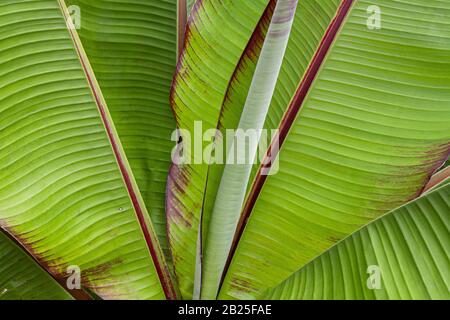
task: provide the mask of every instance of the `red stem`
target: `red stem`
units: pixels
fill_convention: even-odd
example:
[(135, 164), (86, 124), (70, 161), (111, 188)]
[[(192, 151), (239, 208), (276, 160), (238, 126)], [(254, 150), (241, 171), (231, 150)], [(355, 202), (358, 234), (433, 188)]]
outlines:
[[(280, 124), (278, 134), (275, 136), (273, 141), (278, 141), (279, 145), (278, 151), (284, 142), (310, 89), (312, 84), (316, 77), (340, 29), (352, 6), (354, 0), (342, 0), (337, 12), (326, 31), (316, 52), (285, 114)], [(225, 275), (233, 257), (240, 239), (257, 199), (268, 176), (262, 174), (265, 164), (272, 163), (267, 159), (274, 159), (277, 155), (272, 153), (273, 144), (268, 148), (265, 159), (259, 169), (242, 212), (240, 219), (226, 265), (224, 271), (223, 276)]]
[(75, 30), (69, 28), (70, 34), (79, 57), (94, 97), (114, 153), (117, 162), (127, 189), (131, 199), (135, 212), (153, 261), (161, 283), (162, 287), (167, 299), (172, 300), (177, 299), (176, 291), (171, 280), (170, 273), (162, 258), (162, 253), (158, 244), (155, 246), (155, 238), (149, 229), (145, 220), (144, 214), (127, 167), (120, 151), (119, 144), (115, 137), (113, 128), (107, 113), (106, 108), (102, 102), (101, 94), (98, 90), (90, 68), (85, 60), (82, 48), (76, 39)]

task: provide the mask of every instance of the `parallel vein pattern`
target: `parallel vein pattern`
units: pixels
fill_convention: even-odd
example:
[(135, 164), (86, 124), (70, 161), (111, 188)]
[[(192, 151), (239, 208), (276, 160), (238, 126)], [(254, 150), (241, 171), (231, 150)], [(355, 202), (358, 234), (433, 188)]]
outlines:
[[(186, 46), (180, 59), (171, 94), (171, 102), (176, 118), (178, 128), (186, 130), (194, 140), (194, 126), (196, 121), (202, 121), (202, 129), (198, 130), (200, 139), (206, 130), (216, 128), (220, 114), (221, 107), (234, 71), (248, 42), (270, 0), (240, 1), (224, 0), (226, 1), (201, 0), (196, 1), (189, 18), (186, 34)], [(183, 156), (194, 163), (181, 166), (173, 166), (170, 173), (167, 189), (167, 206), (168, 234), (176, 271), (183, 298), (192, 298), (194, 277), (197, 258), (197, 249), (199, 225), (203, 205), (208, 165), (197, 157), (193, 159), (193, 152), (188, 146), (188, 136), (182, 133)], [(205, 142), (203, 148), (210, 144)], [(196, 146), (202, 150), (200, 145)]]
[[(224, 162), (230, 141), (226, 139), (226, 130), (230, 129), (237, 130), (241, 116), (253, 77), (267, 33), (277, 1), (271, 0), (259, 22), (236, 67), (225, 96), (221, 109), (217, 129), (221, 134), (215, 135), (215, 154), (220, 154), (219, 149), (222, 153)], [(209, 222), (217, 194), (218, 189), (225, 165), (216, 163), (209, 165), (205, 198), (203, 206), (202, 221), (203, 234), (202, 239), (204, 244), (208, 236)]]
[(277, 85), (267, 117), (265, 127), (268, 129), (278, 128), (281, 120), (301, 81), (305, 72), (321, 41), (332, 19), (335, 15), (341, 0), (330, 0), (326, 1), (316, 0), (305, 0), (299, 1), (290, 38), (283, 63), (278, 80)]
[(175, 143), (171, 141), (171, 135), (175, 125), (169, 103), (169, 94), (172, 78), (176, 65), (176, 0), (126, 0), (119, 1), (89, 0), (68, 0), (67, 5), (79, 6), (81, 15), (79, 34), (93, 69), (101, 87), (138, 185), (161, 243), (168, 254), (167, 247), (165, 215), (165, 192), (167, 176), (170, 165), (170, 151)]
[[(278, 128), (280, 119), (274, 120), (277, 114), (286, 110), (306, 69), (339, 5), (339, 1), (330, 1), (306, 0), (298, 3), (287, 49), (284, 58), (274, 94), (267, 115), (267, 119), (274, 119), (270, 125), (267, 120), (264, 128), (268, 130), (268, 138), (270, 139), (271, 129)], [(244, 55), (236, 69), (224, 101), (219, 122), (219, 127), (223, 137), (226, 137), (225, 129), (236, 129), (241, 118), (242, 111), (246, 101), (249, 89), (260, 53), (261, 48), (265, 40), (265, 35), (272, 16), (276, 1), (271, 1), (258, 27), (249, 43)], [(209, 236), (209, 219), (216, 199), (217, 191), (224, 169), (224, 165), (209, 165), (207, 188), (207, 192), (203, 209), (203, 241), (205, 242)], [(223, 141), (216, 137), (216, 147), (224, 144), (223, 153), (225, 155), (229, 140)], [(254, 167), (253, 177), (259, 165), (259, 161)], [(263, 153), (267, 150), (258, 150)], [(252, 177), (249, 181), (253, 181)]]
[(348, 238), (307, 265), (276, 288), (268, 291), (263, 298), (268, 299), (371, 299), (394, 300), (403, 299), (407, 300), (416, 299), (426, 300), (433, 299), (450, 299), (450, 261), (449, 257), (450, 247), (450, 186), (447, 185), (381, 218)]
[(121, 299), (125, 298), (146, 299), (164, 297), (159, 280), (121, 174), (96, 105), (57, 1), (49, 0), (18, 1), (2, 1), (0, 7), (0, 229), (11, 234), (56, 278), (64, 280), (67, 276), (67, 266), (76, 265), (81, 269), (82, 286), (94, 291), (99, 297)]
[(342, 30), (328, 55), (280, 152), (280, 172), (267, 179), (247, 225), (222, 287), (221, 298), (253, 298), (269, 287), (274, 287), (325, 250), (363, 225), (419, 195), (432, 174), (447, 159), (450, 145), (450, 30), (446, 25), (450, 12), (450, 3), (446, 1), (413, 1), (385, 0), (376, 2), (383, 11), (382, 30), (370, 30), (367, 26), (367, 9), (373, 2), (360, 0), (356, 2)]
[(0, 300), (70, 300), (71, 297), (48, 273), (41, 269), (39, 265), (2, 233), (0, 233)]
[[(211, 216), (211, 221), (205, 247), (204, 257), (204, 281), (202, 297), (207, 299), (216, 298), (234, 236), (239, 219), (252, 167), (251, 162), (245, 160), (245, 153), (232, 158), (237, 159), (237, 163), (226, 163)], [(278, 0), (276, 4), (258, 60), (253, 77), (238, 125), (238, 129), (243, 131), (256, 130), (261, 133), (273, 95), (289, 38), (297, 6), (297, 0)], [(239, 147), (240, 142), (234, 141), (228, 142), (230, 149), (243, 148), (251, 160), (256, 156), (258, 144), (246, 141)]]

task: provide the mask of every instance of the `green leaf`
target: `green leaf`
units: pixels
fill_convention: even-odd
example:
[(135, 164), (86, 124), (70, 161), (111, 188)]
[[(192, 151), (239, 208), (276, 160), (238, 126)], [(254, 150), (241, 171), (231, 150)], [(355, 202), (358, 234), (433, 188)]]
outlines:
[(66, 291), (45, 271), (30, 257), (19, 247), (11, 240), (7, 238), (4, 234), (0, 233), (0, 300), (69, 300), (73, 297)]
[(247, 189), (247, 185), (252, 166), (251, 162), (256, 156), (259, 137), (251, 143), (243, 136), (248, 132), (253, 132), (255, 136), (261, 134), (273, 94), (286, 49), (297, 4), (297, 0), (278, 0), (272, 18), (256, 67), (239, 123), (238, 128), (242, 134), (237, 132), (229, 148), (234, 150), (238, 144), (246, 151), (228, 159), (220, 183), (211, 217), (204, 254), (204, 272), (202, 294), (202, 299), (211, 299), (216, 298), (229, 250), (230, 250)]
[[(280, 73), (274, 95), (266, 118), (265, 127), (266, 130), (279, 129), (284, 114), (293, 99), (302, 80), (310, 65), (312, 59), (317, 51), (327, 29), (335, 16), (341, 2), (341, 0), (330, 0), (326, 1), (316, 0), (304, 0), (299, 2), (283, 64)], [(260, 166), (254, 165), (250, 181), (253, 181)]]
[(418, 299), (422, 300), (437, 299), (450, 299), (450, 279), (448, 275), (450, 264), (448, 254), (450, 250), (449, 242), (450, 222), (450, 184), (424, 196), (382, 217), (338, 244), (302, 268), (274, 289), (268, 290), (262, 298), (267, 299), (375, 299)]
[[(267, 178), (265, 183), (255, 182), (249, 197), (251, 214), (243, 216), (248, 221), (233, 257), (222, 287), (220, 298), (255, 298), (269, 287), (274, 287), (328, 248), (376, 218), (418, 196), (434, 172), (447, 159), (449, 151), (450, 113), (448, 106), (450, 99), (450, 42), (446, 41), (450, 36), (443, 17), (450, 15), (450, 3), (432, 1), (425, 3), (418, 1), (401, 2), (386, 0), (376, 2), (382, 12), (382, 29), (368, 29), (368, 8), (374, 3), (361, 0), (355, 2), (343, 24), (303, 102), (289, 108), (282, 126), (287, 126), (288, 134), (279, 153), (279, 173)], [(405, 25), (403, 21), (414, 21), (414, 29)]]
[[(239, 2), (230, 0), (218, 2), (204, 0), (197, 3), (189, 18), (186, 34), (188, 39), (179, 63), (173, 86), (171, 103), (176, 117), (178, 128), (186, 130), (194, 140), (195, 121), (203, 120), (203, 127), (197, 135), (201, 140), (205, 130), (217, 127), (223, 102), (236, 67), (269, 2), (265, 0)], [(183, 298), (188, 299), (193, 296), (195, 271), (199, 258), (199, 229), (207, 178), (208, 165), (196, 159), (196, 163), (187, 164), (180, 166), (173, 166), (170, 173), (167, 190), (167, 205), (168, 235), (176, 272)], [(183, 155), (187, 158), (191, 158), (192, 152), (188, 147), (188, 137), (182, 134)], [(203, 142), (204, 147), (208, 144)], [(222, 27), (226, 24), (227, 28)]]
[[(330, 22), (338, 7), (340, 1), (326, 2), (313, 0), (315, 1), (299, 1), (296, 13), (284, 59), (282, 64), (275, 91), (268, 112), (265, 127), (268, 131), (269, 138), (271, 126), (270, 121), (278, 124), (281, 120), (278, 114), (283, 112), (288, 105), (291, 98), (295, 93), (297, 85), (301, 80), (315, 51), (319, 44), (327, 26)], [(239, 123), (259, 56), (261, 47), (266, 33), (262, 30), (254, 33), (262, 35), (259, 40), (251, 40), (252, 45), (246, 54), (248, 55), (247, 59), (242, 59), (236, 69), (236, 73), (225, 98), (219, 122), (222, 136), (226, 136), (226, 129), (236, 129)], [(203, 238), (205, 242), (208, 237), (209, 217), (215, 202), (219, 184), (223, 174), (224, 165), (214, 165), (209, 166), (206, 198), (205, 199), (203, 215)], [(258, 161), (253, 167), (252, 178), (248, 180), (251, 181), (258, 168)], [(220, 139), (216, 138), (216, 142), (220, 146)], [(259, 152), (267, 151), (260, 148)], [(229, 250), (224, 250), (226, 255)], [(271, 19), (267, 18), (269, 24)], [(300, 56), (299, 52), (304, 52)]]
[[(286, 101), (285, 109), (291, 97), (295, 93), (296, 81), (300, 81), (324, 33), (338, 6), (338, 1), (324, 3), (315, 1), (303, 1), (299, 3), (299, 9), (296, 14), (293, 29), (272, 103), (269, 111), (268, 118), (272, 119), (277, 116), (284, 101)], [(177, 220), (173, 224), (175, 228), (180, 229), (181, 223), (188, 223), (193, 215), (191, 209), (194, 205), (203, 209), (201, 214), (203, 234), (201, 235), (203, 242), (207, 240), (209, 220), (223, 169), (221, 165), (214, 164), (205, 169), (198, 165), (191, 165), (184, 168), (174, 167), (171, 175), (174, 182), (169, 184), (168, 193), (169, 212), (176, 213)], [(217, 127), (224, 134), (225, 129), (235, 129), (239, 121), (259, 55), (259, 51), (265, 36), (264, 28), (267, 28), (271, 15), (266, 8), (266, 17), (262, 18), (258, 26), (255, 30), (234, 70), (222, 103), (219, 120)], [(187, 233), (184, 228), (177, 233), (178, 241), (190, 239), (190, 251), (196, 253), (198, 236), (197, 229), (192, 229)], [(206, 188), (206, 192), (193, 202), (191, 197), (184, 196), (177, 200), (177, 192), (171, 194), (172, 190), (179, 189), (183, 194), (187, 189), (190, 194)], [(196, 181), (194, 190), (193, 184), (185, 185), (186, 181), (192, 180), (193, 175), (207, 175), (202, 184)], [(189, 96), (198, 95), (198, 91), (202, 93), (201, 98), (210, 101), (210, 97), (203, 97), (211, 91), (198, 89)], [(183, 100), (196, 109), (199, 104), (188, 101), (189, 97), (186, 93)], [(186, 245), (177, 260), (186, 259), (187, 255)], [(205, 74), (203, 82), (214, 76), (214, 68), (210, 74)], [(188, 61), (185, 65), (190, 68), (194, 68), (194, 61)], [(191, 271), (195, 269), (193, 259), (190, 259)], [(273, 11), (275, 0), (269, 4)], [(298, 52), (305, 52), (300, 57)], [(200, 25), (201, 32), (205, 26)], [(203, 127), (210, 128), (208, 123)], [(203, 120), (208, 119), (208, 117), (203, 116)], [(190, 67), (188, 63), (193, 63)]]
[[(220, 158), (220, 151), (222, 154), (223, 162), (225, 162), (226, 152), (230, 147), (229, 142), (226, 137), (228, 129), (237, 129), (252, 81), (256, 67), (275, 7), (277, 1), (270, 1), (254, 32), (235, 69), (224, 99), (221, 109), (217, 129), (220, 134), (216, 134), (214, 138), (214, 146), (215, 154)], [(225, 163), (214, 163), (209, 165), (208, 169), (202, 216), (202, 240), (204, 245), (208, 236), (209, 222), (212, 213), (218, 190), (219, 185), (225, 168)]]
[[(196, 217), (198, 213), (193, 207), (202, 208), (201, 216), (203, 233), (200, 235), (204, 243), (208, 236), (209, 219), (213, 208), (224, 165), (213, 164), (208, 166), (194, 165), (173, 167), (169, 181), (168, 194), (168, 211), (176, 217), (169, 225), (169, 229), (177, 229), (177, 242), (189, 243), (189, 245), (174, 244), (175, 250), (180, 252), (178, 261), (189, 262), (189, 273), (193, 273), (195, 268), (194, 258), (187, 259), (189, 252), (197, 253), (198, 227), (199, 220), (195, 221), (194, 228), (189, 227), (192, 217)], [(326, 29), (337, 9), (339, 1), (326, 2), (313, 0), (299, 2), (290, 39), (268, 115), (268, 119), (275, 119), (282, 112), (281, 108), (286, 108), (289, 101), (294, 94), (298, 83), (301, 79)], [(221, 103), (218, 124), (205, 123), (209, 118), (204, 115), (207, 109), (202, 112), (203, 116), (199, 118), (194, 115), (191, 123), (196, 120), (203, 120), (203, 130), (217, 127), (225, 137), (225, 130), (237, 128), (265, 35), (276, 2), (271, 0), (241, 55), (237, 61)], [(183, 101), (195, 111), (199, 105), (199, 99), (211, 102), (210, 89), (201, 89), (203, 85), (215, 77), (216, 68), (210, 69), (202, 68), (208, 72), (200, 74), (201, 84), (193, 83), (192, 88), (198, 88), (194, 92), (187, 84), (182, 86), (183, 90), (191, 90), (183, 95)], [(198, 62), (193, 59), (182, 63), (188, 69), (198, 70), (196, 66)], [(206, 26), (201, 24), (196, 28), (201, 32), (206, 33)], [(183, 282), (187, 276), (179, 276)], [(182, 224), (188, 225), (188, 229), (181, 227)], [(194, 48), (189, 48), (189, 42), (187, 49), (194, 52)], [(190, 111), (187, 110), (183, 112), (188, 116)], [(198, 96), (198, 100), (188, 100)], [(216, 31), (220, 36), (223, 30)], [(197, 175), (201, 175), (202, 179), (197, 179)], [(193, 70), (185, 73), (191, 75)], [(218, 25), (225, 23), (219, 20)], [(181, 89), (174, 88), (174, 92)], [(242, 20), (236, 21), (232, 23), (238, 23)], [(205, 189), (204, 193), (198, 194)], [(196, 197), (195, 202), (192, 195)]]
[(176, 296), (164, 258), (135, 181), (122, 148), (101, 92), (65, 6), (63, 0), (19, 1), (2, 1), (0, 8), (0, 231), (13, 237), (58, 283), (65, 283), (69, 266), (78, 266), (81, 271), (82, 291), (90, 291), (103, 299), (158, 299)]
[(80, 8), (80, 28), (78, 32), (104, 96), (139, 188), (161, 244), (168, 255), (165, 216), (165, 194), (167, 175), (171, 161), (170, 152), (174, 144), (171, 140), (171, 135), (176, 126), (169, 104), (169, 93), (177, 59), (177, 0), (123, 0), (119, 1), (89, 0), (68, 0), (66, 5)]

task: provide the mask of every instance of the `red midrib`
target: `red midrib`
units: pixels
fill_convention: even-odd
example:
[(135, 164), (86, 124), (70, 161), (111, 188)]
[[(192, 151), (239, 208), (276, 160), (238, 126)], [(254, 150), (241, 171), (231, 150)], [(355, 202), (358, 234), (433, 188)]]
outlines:
[[(313, 82), (317, 75), (324, 61), (326, 56), (330, 49), (342, 25), (352, 6), (354, 0), (342, 0), (340, 5), (334, 18), (327, 29), (315, 54), (312, 59), (310, 64), (280, 124), (278, 134), (273, 138), (278, 140), (280, 150), (297, 115), (300, 110)], [(224, 270), (223, 277), (225, 276), (245, 227), (258, 197), (267, 178), (267, 175), (262, 175), (263, 166), (260, 166), (241, 215), (233, 242), (226, 265)], [(272, 157), (272, 160), (277, 154), (271, 155), (272, 151), (272, 145), (270, 145), (266, 154), (266, 158)], [(269, 163), (265, 161), (261, 163)]]
[[(438, 172), (433, 175), (423, 190), (422, 193), (423, 194), (429, 191), (441, 183), (450, 178), (450, 166), (449, 166)], [(447, 157), (448, 159), (448, 154)]]
[(0, 225), (0, 232), (4, 234), (8, 238), (19, 248), (23, 249), (23, 252), (35, 262), (39, 268), (45, 272), (55, 281), (59, 284), (62, 289), (63, 289), (69, 294), (76, 300), (93, 300), (92, 296), (84, 289), (86, 288), (68, 290), (66, 281), (67, 280), (57, 274), (50, 271), (51, 269), (45, 260), (43, 259), (37, 254), (32, 250), (31, 246), (27, 245), (25, 241), (23, 241), (12, 232), (12, 230)]
[(106, 109), (101, 100), (100, 95), (96, 88), (96, 86), (88, 68), (83, 58), (83, 55), (74, 35), (74, 30), (69, 29), (72, 39), (86, 75), (94, 97), (109, 139), (117, 162), (123, 178), (125, 182), (127, 190), (130, 196), (139, 223), (148, 247), (157, 272), (164, 292), (167, 299), (173, 300), (177, 299), (176, 291), (170, 279), (169, 271), (167, 269), (160, 260), (160, 255), (158, 255), (154, 242), (145, 220), (143, 211), (132, 182), (131, 178), (121, 154), (118, 144), (114, 135), (112, 127), (107, 114)]
[[(226, 94), (222, 103), (216, 128), (219, 131), (222, 118), (225, 111), (224, 106), (225, 108), (226, 101), (229, 97), (229, 91), (233, 81), (236, 81), (238, 72), (242, 66), (242, 64), (245, 60), (245, 57), (250, 54), (250, 50), (251, 51), (260, 44), (264, 42), (266, 35), (263, 35), (263, 33), (267, 33), (270, 26), (264, 27), (264, 23), (268, 22), (269, 25), (274, 13), (277, 0), (270, 0), (267, 5), (254, 30), (249, 40), (229, 81)], [(201, 220), (203, 218), (204, 202), (206, 197), (203, 198), (203, 199)], [(204, 190), (205, 194), (206, 192), (208, 182), (208, 178)], [(223, 282), (223, 279), (226, 272), (223, 272), (221, 282)], [(210, 166), (208, 167), (207, 178), (209, 175)], [(202, 228), (200, 228), (199, 232), (202, 232)], [(199, 244), (202, 245), (202, 240)], [(225, 269), (225, 271), (227, 267), (227, 262)], [(230, 259), (231, 255), (228, 259)]]

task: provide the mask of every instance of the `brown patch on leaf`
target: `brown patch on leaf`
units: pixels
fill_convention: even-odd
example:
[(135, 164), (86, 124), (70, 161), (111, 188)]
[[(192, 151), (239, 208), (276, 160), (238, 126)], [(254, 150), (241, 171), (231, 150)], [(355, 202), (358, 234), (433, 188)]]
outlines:
[(335, 244), (342, 240), (342, 238), (340, 238), (333, 236), (329, 236), (328, 238), (327, 236), (327, 241), (333, 244)]
[(188, 44), (191, 40), (193, 34), (193, 30), (198, 19), (199, 13), (200, 8), (203, 7), (203, 0), (197, 0), (192, 8), (187, 20), (182, 47), (180, 49), (179, 56), (171, 86), (169, 97), (169, 101), (178, 129), (180, 126), (180, 124), (177, 105), (176, 106), (175, 99), (176, 92), (179, 82), (179, 80), (188, 76), (188, 70), (185, 66), (186, 54), (187, 56), (186, 49)]
[(112, 260), (102, 263), (93, 267), (81, 270), (81, 283), (86, 287), (94, 289), (96, 286), (96, 282), (101, 281), (107, 280), (111, 279), (112, 274), (110, 272), (114, 266), (122, 264), (123, 260), (120, 258), (116, 258)]
[(170, 226), (173, 221), (181, 223), (188, 228), (192, 228), (192, 217), (186, 216), (183, 203), (180, 199), (180, 196), (186, 195), (186, 191), (185, 191), (189, 184), (189, 175), (187, 172), (186, 167), (181, 167), (173, 163), (170, 168), (166, 188), (166, 215), (168, 232), (169, 232)]
[(0, 218), (0, 232), (2, 232), (20, 248), (31, 258), (60, 285), (64, 289), (77, 300), (91, 300), (92, 298), (83, 288), (79, 290), (68, 290), (66, 287), (66, 280), (68, 276), (64, 267), (69, 265), (68, 264), (59, 259), (48, 260), (43, 253), (37, 252), (24, 236), (14, 231), (13, 228), (10, 228), (6, 220)]
[(230, 289), (233, 291), (235, 291), (247, 293), (252, 293), (256, 291), (255, 289), (249, 281), (247, 280), (235, 278), (233, 278), (230, 282)]

